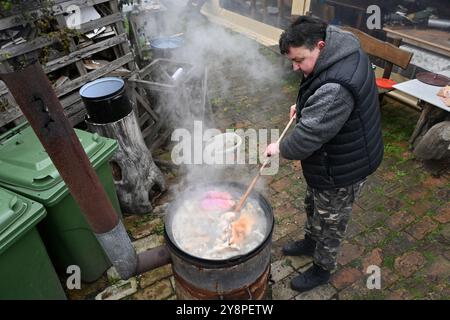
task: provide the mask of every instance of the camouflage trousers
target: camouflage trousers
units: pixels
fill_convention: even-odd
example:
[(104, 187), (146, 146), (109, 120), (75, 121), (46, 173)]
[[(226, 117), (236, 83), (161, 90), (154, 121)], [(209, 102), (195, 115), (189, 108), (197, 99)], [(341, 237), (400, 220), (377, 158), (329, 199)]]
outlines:
[(342, 241), (344, 237), (351, 214), (353, 202), (359, 197), (362, 188), (367, 179), (365, 179), (350, 186), (326, 190), (320, 190), (312, 188), (308, 186), (306, 192), (305, 203), (305, 209), (307, 216), (305, 227), (305, 231), (310, 237), (316, 241), (316, 246), (314, 256), (314, 262), (318, 265), (327, 270), (331, 271), (336, 268), (337, 255)]

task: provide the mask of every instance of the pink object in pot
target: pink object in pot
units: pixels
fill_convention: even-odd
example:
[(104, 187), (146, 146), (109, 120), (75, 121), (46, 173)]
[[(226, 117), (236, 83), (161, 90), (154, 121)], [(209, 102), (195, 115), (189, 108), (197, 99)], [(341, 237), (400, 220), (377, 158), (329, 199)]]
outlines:
[(219, 210), (224, 211), (229, 210), (233, 207), (235, 203), (232, 199), (232, 197), (229, 193), (225, 192), (211, 191), (207, 192), (204, 199), (202, 200), (201, 205), (202, 209), (205, 210), (211, 211), (215, 210)]

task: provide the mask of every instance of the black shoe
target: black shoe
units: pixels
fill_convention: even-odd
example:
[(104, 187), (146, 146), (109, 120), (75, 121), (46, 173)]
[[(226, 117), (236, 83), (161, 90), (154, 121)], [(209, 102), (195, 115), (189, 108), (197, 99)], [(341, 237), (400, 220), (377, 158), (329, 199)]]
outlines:
[(303, 240), (291, 242), (286, 245), (282, 248), (282, 253), (287, 256), (305, 255), (309, 256), (313, 256), (316, 244), (316, 243), (310, 236), (306, 235), (305, 234), (305, 238)]
[(297, 291), (302, 292), (310, 290), (318, 286), (328, 283), (330, 278), (330, 271), (328, 271), (315, 264), (314, 263), (312, 267), (311, 267), (303, 273), (296, 277), (291, 280), (291, 288)]

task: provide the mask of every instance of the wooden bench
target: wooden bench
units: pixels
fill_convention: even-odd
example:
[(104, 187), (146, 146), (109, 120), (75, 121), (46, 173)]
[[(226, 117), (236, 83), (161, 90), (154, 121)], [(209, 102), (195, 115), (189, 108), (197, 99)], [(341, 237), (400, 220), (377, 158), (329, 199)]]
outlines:
[[(380, 78), (391, 79), (392, 71), (394, 65), (398, 66), (403, 69), (405, 69), (409, 66), (413, 53), (399, 48), (402, 39), (398, 38), (394, 38), (392, 43), (382, 41), (371, 36), (357, 29), (345, 26), (342, 29), (350, 32), (357, 36), (360, 41), (362, 49), (369, 55), (382, 59), (385, 63), (383, 73)], [(394, 88), (378, 88), (380, 100), (380, 105), (385, 94)]]

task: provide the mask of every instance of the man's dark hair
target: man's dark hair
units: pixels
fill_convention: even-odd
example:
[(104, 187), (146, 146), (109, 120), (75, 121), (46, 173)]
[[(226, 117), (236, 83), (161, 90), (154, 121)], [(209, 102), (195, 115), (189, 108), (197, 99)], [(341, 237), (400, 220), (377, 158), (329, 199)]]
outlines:
[(288, 54), (291, 47), (299, 47), (304, 46), (309, 49), (312, 50), (319, 40), (325, 40), (326, 35), (326, 31), (328, 24), (324, 21), (318, 18), (307, 16), (299, 16), (288, 28), (280, 37), (279, 46), (281, 54)]

